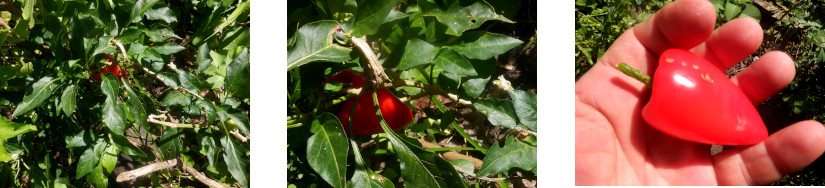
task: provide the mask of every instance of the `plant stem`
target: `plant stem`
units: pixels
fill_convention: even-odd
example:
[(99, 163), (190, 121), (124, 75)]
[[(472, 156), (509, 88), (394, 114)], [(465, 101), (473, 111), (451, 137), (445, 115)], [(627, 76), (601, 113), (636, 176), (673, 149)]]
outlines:
[(641, 81), (643, 83), (648, 86), (651, 86), (652, 81), (651, 77), (632, 67), (624, 63), (618, 63), (620, 64), (616, 65), (619, 70), (625, 74), (632, 77), (637, 80)]

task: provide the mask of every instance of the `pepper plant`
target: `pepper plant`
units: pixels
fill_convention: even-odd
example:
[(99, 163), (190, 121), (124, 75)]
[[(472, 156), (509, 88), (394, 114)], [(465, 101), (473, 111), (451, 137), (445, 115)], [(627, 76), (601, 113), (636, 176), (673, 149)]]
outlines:
[[(523, 180), (536, 180), (537, 95), (534, 90), (513, 88), (504, 74), (507, 60), (500, 59), (503, 55), (518, 54), (535, 45), (535, 26), (526, 40), (493, 31), (512, 27), (518, 22), (535, 23), (535, 1), (463, 0), (417, 0), (315, 0), (288, 2), (287, 87), (288, 180), (291, 187), (395, 187), (457, 187), (523, 184)], [(407, 118), (407, 109), (413, 113), (411, 122)], [(480, 121), (470, 121), (474, 117), (482, 117)]]
[(0, 3), (0, 108), (0, 187), (43, 187), (176, 186), (248, 187), (249, 179), (249, 11), (249, 1), (237, 1), (91, 0), (72, 1), (56, 0), (11, 0)]

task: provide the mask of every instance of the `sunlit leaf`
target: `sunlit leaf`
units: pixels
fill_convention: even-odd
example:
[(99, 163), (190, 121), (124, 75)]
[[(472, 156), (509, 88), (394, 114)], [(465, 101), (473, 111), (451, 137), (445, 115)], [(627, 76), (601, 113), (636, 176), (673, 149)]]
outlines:
[(482, 167), (478, 171), (477, 176), (482, 177), (506, 171), (512, 168), (518, 168), (529, 171), (537, 167), (537, 147), (531, 146), (515, 138), (514, 134), (509, 134), (506, 140), (504, 147), (499, 147), (499, 143), (495, 142), (490, 148), (483, 161)]
[(320, 21), (303, 25), (297, 32), (295, 37), (296, 41), (295, 45), (288, 49), (287, 60), (287, 71), (307, 63), (315, 61), (325, 61), (340, 62), (349, 60), (350, 58), (349, 54), (352, 49), (333, 44), (332, 35), (335, 30), (337, 23), (333, 21)]
[(26, 92), (26, 94), (23, 98), (23, 100), (17, 107), (12, 114), (12, 117), (14, 117), (27, 112), (33, 109), (38, 106), (46, 99), (51, 95), (58, 82), (59, 79), (53, 79), (50, 77), (43, 77), (32, 85), (32, 89)]
[(312, 123), (311, 132), (314, 134), (307, 140), (307, 159), (310, 166), (321, 175), (321, 177), (334, 187), (345, 187), (346, 180), (347, 156), (349, 145), (343, 128), (341, 124), (335, 116), (329, 113), (324, 113), (317, 117)]

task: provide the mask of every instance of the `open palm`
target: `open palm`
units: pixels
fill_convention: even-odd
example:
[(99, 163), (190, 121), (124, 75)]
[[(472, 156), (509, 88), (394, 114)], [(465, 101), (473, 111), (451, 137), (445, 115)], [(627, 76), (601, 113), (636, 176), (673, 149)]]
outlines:
[[(762, 185), (770, 183), (809, 164), (825, 151), (825, 126), (815, 121), (798, 122), (771, 135), (763, 142), (753, 145), (734, 147), (716, 155), (710, 156), (710, 145), (683, 141), (660, 132), (646, 124), (641, 116), (641, 110), (649, 98), (650, 88), (615, 69), (614, 65), (623, 62), (649, 75), (653, 75), (657, 66), (659, 54), (669, 48), (687, 49), (707, 59), (724, 71), (739, 62), (757, 50), (762, 40), (762, 28), (750, 17), (733, 20), (714, 30), (716, 14), (712, 4), (703, 0), (679, 0), (665, 6), (649, 19), (624, 32), (611, 46), (591, 69), (576, 82), (576, 127), (575, 176), (577, 185)], [(769, 52), (731, 79), (749, 98), (754, 104), (758, 104), (782, 89), (793, 79), (795, 72), (793, 60), (784, 52)]]

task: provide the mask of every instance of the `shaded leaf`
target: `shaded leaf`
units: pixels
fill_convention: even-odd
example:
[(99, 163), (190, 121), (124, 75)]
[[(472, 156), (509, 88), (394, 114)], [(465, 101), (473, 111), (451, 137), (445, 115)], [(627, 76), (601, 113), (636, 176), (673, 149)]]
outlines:
[(287, 71), (307, 63), (315, 61), (325, 61), (340, 62), (349, 60), (350, 58), (349, 54), (352, 49), (332, 44), (332, 35), (337, 25), (337, 23), (333, 21), (319, 21), (303, 25), (295, 35), (296, 44), (288, 49), (287, 60)]
[(173, 159), (178, 157), (183, 149), (181, 138), (184, 132), (180, 131), (180, 129), (176, 128), (168, 128), (170, 129), (165, 129), (163, 133), (159, 139), (157, 143), (164, 160)]
[(408, 40), (405, 47), (404, 52), (399, 63), (395, 68), (402, 70), (407, 70), (415, 67), (421, 65), (428, 64), (434, 58), (435, 58), (440, 49), (422, 40), (414, 38)]

